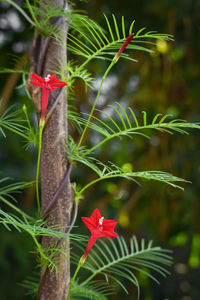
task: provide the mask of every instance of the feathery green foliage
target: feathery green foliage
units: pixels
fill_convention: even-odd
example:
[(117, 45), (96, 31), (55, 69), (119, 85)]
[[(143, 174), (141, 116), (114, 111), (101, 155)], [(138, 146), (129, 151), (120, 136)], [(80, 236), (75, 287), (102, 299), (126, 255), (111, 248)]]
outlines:
[(0, 209), (0, 223), (4, 225), (7, 229), (7, 230), (11, 231), (11, 227), (14, 227), (18, 232), (24, 231), (28, 233), (32, 236), (51, 236), (59, 238), (69, 238), (69, 235), (60, 231), (59, 231), (55, 229), (59, 229), (58, 226), (51, 226), (45, 227), (46, 223), (45, 221), (41, 220), (29, 221), (24, 215), (21, 219), (15, 215), (8, 214), (8, 213)]
[[(104, 15), (107, 27), (108, 34), (99, 26), (93, 21), (86, 20), (82, 20), (78, 19), (78, 25), (73, 19), (70, 27), (74, 30), (68, 34), (68, 50), (74, 54), (82, 56), (87, 59), (83, 65), (86, 65), (91, 59), (95, 58), (111, 60), (119, 49), (126, 38), (128, 34), (129, 35), (133, 32), (133, 28), (135, 21), (134, 19), (128, 29), (127, 33), (125, 27), (124, 17), (122, 17), (121, 25), (120, 27), (114, 15), (112, 15), (114, 21), (111, 23), (106, 15)], [(152, 51), (148, 48), (143, 46), (143, 44), (154, 44), (153, 39), (159, 39), (170, 40), (173, 38), (170, 36), (165, 34), (161, 34), (151, 31), (144, 33), (145, 28), (142, 28), (135, 33), (132, 43), (128, 45), (128, 49), (150, 52)], [(136, 61), (126, 53), (122, 53), (121, 57), (134, 61)]]
[(80, 163), (85, 165), (91, 169), (96, 173), (98, 177), (94, 180), (91, 181), (82, 188), (75, 191), (75, 195), (78, 199), (82, 198), (82, 195), (85, 190), (94, 184), (100, 181), (108, 179), (117, 178), (123, 178), (134, 181), (138, 184), (136, 178), (158, 181), (169, 185), (175, 188), (184, 189), (176, 182), (189, 182), (183, 179), (166, 172), (152, 170), (150, 171), (140, 171), (136, 172), (128, 171), (110, 162), (109, 165), (104, 163), (100, 161), (96, 158), (91, 156), (85, 155), (88, 151), (84, 146), (80, 147), (76, 152), (76, 145), (71, 136), (68, 143), (68, 156), (71, 162), (76, 161)]
[(19, 11), (19, 12), (32, 26), (36, 26), (36, 24), (34, 22), (21, 7), (22, 6), (20, 6), (15, 2), (17, 1), (7, 0), (0, 0), (3, 2), (7, 2), (12, 5), (15, 9)]
[(114, 294), (114, 292), (109, 284), (104, 282), (98, 281), (94, 282), (91, 282), (85, 285), (83, 285), (77, 282), (75, 282), (72, 288), (71, 297), (70, 299), (74, 300), (78, 299), (82, 299), (101, 300), (105, 300), (109, 299), (106, 297), (111, 294)]
[(0, 73), (19, 73), (28, 75), (28, 72), (24, 70), (14, 69), (6, 68), (2, 68), (1, 70), (0, 68)]
[[(147, 113), (143, 112), (142, 122), (140, 122), (136, 115), (131, 107), (126, 111), (120, 103), (116, 102), (116, 106), (110, 105), (114, 111), (111, 113), (112, 117), (103, 111), (96, 110), (107, 120), (103, 120), (99, 117), (92, 116), (93, 121), (94, 122), (90, 121), (88, 126), (93, 130), (97, 132), (102, 135), (104, 139), (83, 154), (85, 156), (89, 154), (102, 145), (116, 137), (126, 136), (132, 139), (134, 135), (140, 135), (150, 139), (150, 134), (149, 130), (155, 130), (172, 134), (176, 132), (183, 134), (188, 134), (187, 129), (200, 129), (200, 123), (191, 123), (184, 120), (178, 119), (172, 119), (166, 123), (166, 119), (173, 117), (170, 115), (163, 115), (159, 113), (155, 115), (152, 121), (148, 125), (147, 118)], [(87, 120), (79, 116), (74, 115), (71, 113), (68, 117), (79, 125), (79, 127), (87, 125)]]
[[(34, 183), (32, 182), (22, 182), (18, 183), (11, 183), (6, 185), (0, 186), (0, 196), (7, 197), (8, 197), (14, 201), (16, 201), (14, 197), (11, 195), (14, 193), (19, 193), (19, 190), (24, 189), (31, 186)], [(1, 185), (11, 179), (7, 177), (0, 179), (0, 185)]]
[(4, 129), (7, 129), (21, 136), (25, 139), (28, 139), (28, 128), (21, 124), (24, 123), (24, 120), (20, 117), (21, 111), (20, 109), (16, 109), (15, 106), (9, 106), (3, 113), (0, 117), (0, 131), (5, 138), (6, 136)]
[[(23, 189), (29, 187), (34, 183), (32, 182), (28, 182), (26, 183), (23, 182), (19, 183), (14, 183), (8, 184), (5, 186), (0, 187), (0, 200), (12, 209), (18, 213), (22, 216), (28, 219), (33, 221), (33, 219), (32, 217), (28, 215), (16, 206), (10, 202), (7, 198), (8, 198), (11, 200), (16, 202), (16, 200), (14, 196), (13, 197), (13, 193), (19, 193), (21, 189)], [(3, 183), (11, 179), (7, 177), (5, 178), (0, 179), (0, 185)]]
[(77, 240), (75, 239), (81, 240), (83, 236), (73, 234), (73, 235), (63, 232), (67, 227), (60, 228), (59, 226), (54, 225), (50, 226), (49, 224), (47, 227), (47, 222), (42, 220), (35, 220), (32, 218), (30, 222), (25, 213), (20, 217), (6, 212), (0, 209), (0, 223), (10, 232), (12, 227), (19, 232), (23, 231), (29, 234), (32, 238), (36, 247), (36, 253), (39, 254), (38, 259), (38, 266), (47, 266), (51, 271), (55, 270), (57, 273), (57, 266), (59, 259), (58, 254), (66, 255), (66, 251), (64, 251), (60, 248), (56, 247), (56, 245), (52, 245), (52, 247), (42, 248), (41, 244), (38, 242), (37, 237), (48, 236), (59, 239), (66, 239)]
[(66, 68), (65, 68), (60, 72), (64, 74), (67, 73), (67, 79), (68, 87), (68, 91), (72, 91), (73, 89), (73, 85), (76, 78), (80, 78), (84, 83), (86, 88), (89, 87), (91, 88), (91, 84), (93, 81), (92, 75), (85, 69), (80, 69), (78, 65), (77, 65), (75, 61), (72, 60), (68, 62)]
[[(172, 259), (170, 255), (170, 251), (157, 247), (152, 247), (152, 241), (145, 243), (143, 238), (139, 244), (135, 236), (132, 237), (128, 246), (122, 235), (116, 239), (109, 238), (105, 241), (99, 239), (95, 244), (83, 267), (92, 273), (82, 282), (80, 286), (87, 286), (88, 283), (92, 282), (95, 277), (99, 274), (105, 275), (106, 282), (111, 279), (123, 288), (126, 293), (128, 293), (123, 283), (124, 279), (129, 281), (137, 287), (138, 291), (138, 300), (139, 298), (139, 283), (135, 273), (139, 272), (143, 273), (156, 282), (159, 283), (155, 276), (151, 274), (151, 270), (165, 277), (169, 272), (167, 269), (172, 265)], [(74, 256), (74, 260), (78, 259), (78, 257)]]
[[(177, 182), (186, 182), (186, 180), (161, 171), (126, 171), (122, 168), (112, 163), (105, 164), (92, 155), (97, 148), (117, 137), (121, 138), (125, 136), (133, 138), (135, 134), (150, 138), (149, 130), (155, 130), (170, 133), (176, 132), (186, 134), (188, 128), (200, 129), (200, 125), (196, 123), (189, 123), (179, 119), (166, 121), (169, 115), (156, 114), (152, 121), (148, 124), (146, 112), (143, 112), (142, 122), (138, 119), (131, 107), (126, 111), (120, 103), (116, 103), (116, 106), (111, 105), (113, 112), (112, 116), (98, 110), (100, 117), (93, 116), (93, 109), (88, 121), (72, 111), (68, 113), (68, 118), (77, 124), (79, 131), (88, 126), (102, 137), (101, 141), (90, 149), (80, 145), (76, 146), (74, 140), (70, 137), (67, 150), (69, 159), (72, 163), (76, 161), (88, 167), (97, 174), (97, 178), (82, 187), (74, 185), (76, 202), (80, 201), (85, 190), (97, 182), (108, 179), (123, 178), (137, 182), (137, 178), (157, 181), (168, 184), (173, 187), (183, 189)], [(86, 87), (90, 87), (94, 77), (84, 67), (93, 59), (112, 60), (127, 36), (133, 32), (135, 21), (133, 20), (127, 31), (124, 16), (119, 23), (113, 14), (112, 21), (104, 14), (107, 32), (81, 12), (52, 5), (48, 2), (34, 1), (38, 6), (32, 5), (26, 0), (26, 7), (32, 19), (12, 0), (6, 0), (11, 4), (42, 34), (46, 36), (47, 42), (50, 35), (59, 42), (64, 33), (60, 28), (62, 18), (69, 19), (68, 49), (71, 53), (83, 57), (84, 61), (80, 66), (72, 60), (57, 73), (68, 78), (68, 87), (72, 93), (75, 77), (83, 80)], [(167, 250), (163, 250), (159, 247), (153, 247), (150, 241), (147, 245), (143, 239), (139, 245), (135, 237), (131, 237), (129, 247), (122, 236), (115, 240), (110, 239), (106, 242), (99, 240), (83, 267), (92, 274), (79, 284), (77, 281), (72, 288), (71, 299), (78, 299), (86, 297), (92, 299), (106, 300), (108, 295), (113, 292), (113, 288), (107, 283), (92, 280), (99, 274), (104, 275), (107, 281), (111, 280), (115, 282), (127, 292), (122, 280), (127, 280), (131, 282), (137, 287), (139, 300), (139, 283), (135, 273), (141, 272), (158, 282), (151, 270), (165, 276), (169, 273), (166, 268), (171, 265), (171, 259)], [(36, 220), (24, 213), (5, 198), (14, 199), (12, 193), (22, 188), (28, 187), (31, 183), (13, 183), (0, 188), (0, 200), (8, 205), (18, 213), (20, 217), (6, 212), (0, 209), (0, 222), (9, 232), (13, 226), (18, 232), (25, 231), (31, 236), (35, 244), (38, 255), (39, 265), (48, 267), (50, 271), (57, 270), (57, 265), (60, 261), (59, 253), (65, 255), (64, 251), (55, 244), (43, 249), (37, 238), (43, 236), (49, 236), (58, 240), (67, 238), (83, 241), (81, 236), (68, 234), (62, 231), (67, 229), (56, 226), (50, 226), (43, 220)], [(0, 132), (6, 138), (4, 130), (7, 129), (21, 136), (27, 141), (27, 146), (31, 143), (37, 144), (38, 137), (30, 123), (26, 109), (22, 107), (27, 120), (20, 118), (21, 110), (14, 111), (10, 106), (0, 118)], [(145, 32), (145, 27), (135, 32), (133, 40), (127, 48), (131, 50), (151, 52), (150, 48), (157, 39), (172, 40), (171, 35), (161, 34), (151, 31)], [(27, 72), (23, 70), (14, 70), (23, 74), (23, 86), (25, 85)], [(128, 53), (122, 53), (120, 57), (135, 61)], [(37, 285), (34, 281), (31, 287), (32, 292), (36, 292)], [(57, 17), (57, 22), (53, 26), (50, 21), (52, 17)], [(110, 69), (108, 68), (102, 80), (101, 87)], [(4, 69), (0, 72), (12, 73), (12, 69)], [(5, 183), (8, 178), (2, 178), (0, 184)], [(97, 101), (102, 88), (100, 88), (95, 101)], [(77, 263), (79, 257), (73, 256)], [(23, 126), (26, 120), (27, 126)], [(30, 285), (28, 281), (24, 284)]]
[[(115, 290), (114, 286), (110, 285), (104, 281), (97, 280), (99, 281), (93, 281), (87, 284), (82, 286), (79, 282), (75, 282), (72, 288), (71, 298), (72, 300), (79, 299), (83, 299), (85, 298), (93, 300), (107, 300), (109, 295), (114, 294)], [(35, 272), (36, 273), (32, 276), (27, 277), (27, 279), (23, 281), (20, 285), (26, 289), (26, 294), (35, 297), (38, 290), (39, 276), (40, 275)]]
[(21, 286), (26, 289), (26, 295), (31, 295), (29, 296), (35, 297), (37, 293), (39, 280), (39, 274), (35, 274), (35, 276), (30, 276), (22, 282)]
[[(0, 117), (0, 132), (5, 138), (6, 136), (5, 129), (10, 131), (22, 137), (25, 141), (25, 146), (26, 150), (28, 147), (33, 146), (37, 145), (37, 136), (38, 134), (31, 125), (30, 121), (29, 121), (27, 113), (26, 108), (27, 107), (23, 106), (23, 109), (17, 109), (13, 105), (7, 108)], [(22, 111), (24, 111), (26, 119), (22, 118), (21, 113), (22, 115)]]

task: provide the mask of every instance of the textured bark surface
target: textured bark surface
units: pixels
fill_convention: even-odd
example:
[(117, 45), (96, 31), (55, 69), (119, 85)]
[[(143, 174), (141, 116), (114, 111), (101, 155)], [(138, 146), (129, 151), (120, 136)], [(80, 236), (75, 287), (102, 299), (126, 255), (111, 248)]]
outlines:
[[(42, 212), (46, 208), (59, 187), (64, 177), (67, 170), (67, 156), (66, 152), (67, 130), (67, 96), (63, 88), (59, 102), (48, 121), (43, 133), (42, 142), (41, 165), (40, 173), (41, 181)], [(36, 34), (34, 39), (32, 55), (31, 71), (43, 77), (55, 70), (59, 69), (66, 65), (66, 47), (67, 25), (67, 21), (63, 19), (60, 21), (60, 28), (63, 32), (62, 44), (55, 41), (55, 39), (42, 37)], [(65, 240), (61, 248), (65, 250), (66, 255), (60, 255), (56, 258), (61, 262), (57, 265), (59, 271), (57, 275), (55, 271), (51, 272), (48, 268), (42, 276), (41, 274), (40, 293), (40, 300), (66, 300), (70, 279), (69, 256), (69, 241)], [(73, 194), (69, 179), (68, 182), (60, 194), (55, 204), (48, 215), (48, 224), (55, 224), (61, 227), (69, 225), (73, 199)], [(37, 111), (40, 112), (40, 104), (37, 99), (41, 99), (41, 90), (36, 87), (32, 88), (33, 94), (33, 99)], [(42, 247), (52, 247), (56, 245), (57, 240), (45, 236), (42, 240)], [(58, 89), (50, 93), (51, 97), (48, 109), (55, 102), (61, 89)], [(50, 0), (54, 5), (63, 7), (63, 0)], [(40, 57), (45, 46), (45, 54), (44, 59)], [(59, 22), (56, 18), (52, 23)], [(43, 63), (41, 69), (41, 60)]]

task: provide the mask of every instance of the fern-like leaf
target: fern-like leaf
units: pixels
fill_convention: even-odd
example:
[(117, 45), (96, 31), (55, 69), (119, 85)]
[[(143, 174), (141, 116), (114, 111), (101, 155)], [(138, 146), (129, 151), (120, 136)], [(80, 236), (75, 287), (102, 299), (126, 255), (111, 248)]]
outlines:
[(68, 62), (67, 66), (63, 71), (64, 74), (66, 70), (67, 74), (68, 72), (68, 88), (72, 87), (74, 82), (75, 78), (80, 78), (84, 82), (86, 87), (91, 87), (91, 82), (93, 82), (93, 79), (91, 75), (88, 71), (84, 69), (80, 69), (73, 60), (72, 60)]
[[(90, 20), (78, 20), (78, 24), (76, 24), (72, 21), (70, 27), (73, 31), (69, 33), (68, 40), (69, 40), (68, 49), (73, 53), (82, 56), (87, 59), (84, 65), (94, 58), (106, 59), (111, 60), (119, 49), (125, 40), (127, 35), (132, 33), (135, 21), (133, 20), (126, 33), (125, 26), (124, 17), (122, 17), (121, 25), (119, 25), (114, 15), (112, 15), (112, 23), (105, 14), (104, 15), (107, 27), (108, 34), (104, 33), (101, 27), (94, 22)], [(161, 34), (151, 31), (144, 33), (144, 27), (136, 32), (132, 43), (128, 45), (128, 49), (143, 51), (151, 52), (150, 48), (143, 46), (146, 44), (153, 44), (153, 39), (160, 39), (169, 40), (173, 38), (165, 34)], [(127, 54), (128, 53), (124, 53), (120, 56), (133, 61), (136, 61)], [(150, 39), (147, 42), (146, 39)]]
[(91, 186), (103, 180), (111, 179), (116, 178), (122, 178), (134, 181), (138, 184), (137, 178), (158, 181), (169, 185), (175, 188), (180, 188), (178, 189), (184, 190), (182, 186), (176, 183), (181, 181), (182, 183), (189, 182), (181, 178), (175, 176), (169, 173), (160, 171), (153, 171), (155, 170), (147, 171), (133, 172), (127, 171), (120, 167), (110, 162), (109, 164), (105, 164), (93, 157), (85, 155), (88, 151), (85, 147), (80, 147), (77, 152), (76, 145), (71, 136), (68, 143), (68, 157), (72, 163), (76, 161), (88, 167), (97, 174), (97, 178), (91, 181), (83, 187), (75, 190), (75, 194), (77, 199), (81, 199), (83, 192)]
[(71, 297), (70, 297), (72, 300), (84, 298), (92, 300), (106, 300), (108, 299), (107, 296), (114, 293), (114, 291), (112, 287), (107, 283), (98, 280), (89, 283), (85, 285), (83, 285), (77, 282), (74, 283), (72, 288)]
[(37, 273), (32, 276), (27, 277), (27, 279), (26, 279), (22, 282), (21, 286), (26, 289), (26, 290), (25, 294), (34, 297), (37, 295), (38, 288), (40, 277), (38, 273)]
[(104, 275), (107, 281), (110, 278), (118, 284), (127, 292), (126, 288), (122, 282), (122, 278), (134, 284), (138, 290), (138, 300), (139, 298), (139, 284), (135, 272), (139, 272), (143, 273), (158, 283), (157, 278), (150, 272), (152, 271), (165, 277), (169, 274), (169, 270), (168, 270), (172, 263), (172, 259), (169, 255), (169, 251), (158, 247), (152, 247), (152, 240), (147, 245), (143, 239), (139, 245), (139, 243), (134, 235), (130, 240), (129, 246), (121, 236), (116, 239), (107, 239), (107, 243), (101, 239), (97, 241), (83, 267), (93, 273), (81, 284), (84, 286), (93, 281), (94, 277), (100, 274)]
[(49, 226), (49, 224), (47, 228), (46, 223), (46, 222), (42, 220), (38, 220), (30, 221), (25, 217), (27, 216), (23, 216), (23, 218), (19, 218), (18, 216), (11, 214), (9, 214), (1, 209), (0, 210), (0, 223), (2, 223), (10, 232), (10, 227), (12, 226), (19, 231), (19, 232), (24, 231), (28, 233), (32, 236), (50, 236), (56, 238), (63, 238), (78, 239), (82, 239), (82, 235), (74, 235), (76, 234), (71, 235), (67, 233), (60, 231), (60, 229), (66, 229), (67, 227), (62, 228), (58, 226), (55, 225)]
[[(18, 183), (14, 183), (8, 184), (1, 186), (0, 187), (0, 196), (7, 197), (8, 197), (14, 201), (16, 201), (12, 194), (15, 193), (19, 193), (21, 189), (24, 189), (31, 186), (34, 183), (32, 182), (22, 182)], [(0, 179), (0, 185), (2, 184), (6, 184), (4, 183), (10, 180), (10, 178), (9, 177), (5, 177), (5, 178)]]
[(27, 120), (21, 117), (22, 109), (17, 109), (16, 110), (15, 105), (7, 108), (4, 112), (0, 117), (0, 133), (4, 136), (2, 137), (6, 137), (5, 129), (6, 130), (10, 131), (20, 136), (26, 141), (25, 143), (25, 147), (27, 150), (30, 146), (37, 145), (37, 132), (35, 132), (33, 128), (30, 123), (30, 121), (27, 125)]
[(28, 75), (28, 71), (21, 69), (22, 70), (17, 69), (3, 68), (1, 70), (0, 68), (0, 73), (19, 73), (23, 74)]
[[(191, 129), (200, 129), (200, 123), (191, 123), (184, 120), (178, 119), (172, 119), (167, 122), (166, 123), (166, 119), (173, 117), (169, 115), (156, 114), (151, 122), (148, 123), (147, 113), (143, 112), (142, 122), (140, 122), (136, 115), (130, 106), (126, 111), (120, 103), (116, 102), (116, 106), (111, 105), (113, 110), (112, 117), (106, 113), (102, 111), (97, 110), (103, 117), (104, 115), (104, 120), (98, 117), (92, 116), (93, 123), (92, 121), (89, 122), (88, 127), (102, 135), (105, 138), (96, 145), (85, 152), (84, 156), (88, 155), (96, 149), (101, 146), (105, 143), (117, 137), (127, 136), (131, 138), (135, 135), (139, 135), (148, 138), (150, 138), (149, 130), (154, 130), (171, 134), (175, 133), (188, 134), (186, 130)], [(84, 126), (87, 124), (87, 120), (77, 115), (76, 121), (80, 126)]]
[(50, 236), (53, 238), (61, 239), (64, 238), (75, 240), (77, 239), (81, 240), (82, 236), (74, 234), (73, 235), (63, 232), (64, 228), (55, 225), (47, 226), (46, 222), (42, 220), (33, 220), (31, 217), (31, 221), (27, 217), (25, 213), (21, 217), (15, 216), (17, 215), (10, 214), (0, 209), (0, 223), (9, 231), (11, 231), (11, 226), (19, 232), (23, 231), (29, 234), (32, 238), (35, 244), (37, 251), (37, 255), (39, 252), (39, 265), (48, 266), (51, 270), (55, 270), (57, 273), (57, 264), (60, 258), (58, 254), (62, 254), (66, 255), (66, 251), (63, 251), (62, 248), (53, 247), (51, 248), (42, 248), (37, 239), (38, 236)]
[(28, 139), (28, 135), (26, 134), (28, 129), (28, 128), (21, 124), (25, 122), (24, 121), (20, 116), (21, 111), (18, 108), (17, 110), (13, 109), (15, 107), (13, 106), (9, 106), (0, 117), (0, 131), (5, 138), (6, 136), (6, 135), (3, 129), (4, 128), (14, 132), (22, 136), (26, 139)]

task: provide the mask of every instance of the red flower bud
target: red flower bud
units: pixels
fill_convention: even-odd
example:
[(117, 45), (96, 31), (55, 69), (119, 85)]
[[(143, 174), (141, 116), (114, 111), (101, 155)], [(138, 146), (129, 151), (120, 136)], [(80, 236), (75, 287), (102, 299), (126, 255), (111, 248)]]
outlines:
[(131, 33), (126, 39), (119, 50), (115, 56), (113, 60), (116, 60), (117, 61), (122, 53), (123, 53), (126, 48), (127, 48), (128, 44), (130, 44), (134, 36), (134, 33)]

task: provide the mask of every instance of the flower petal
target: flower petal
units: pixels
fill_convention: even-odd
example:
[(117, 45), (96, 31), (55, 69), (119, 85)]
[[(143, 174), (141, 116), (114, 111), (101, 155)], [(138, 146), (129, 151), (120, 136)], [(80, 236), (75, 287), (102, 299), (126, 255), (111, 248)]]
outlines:
[(95, 209), (90, 217), (93, 221), (94, 219), (94, 221), (96, 224), (97, 226), (99, 222), (99, 220), (101, 217), (101, 215), (98, 209)]
[(113, 220), (105, 219), (103, 221), (103, 227), (109, 229), (110, 228), (114, 228), (116, 226), (117, 222), (118, 221)]
[(49, 82), (47, 83), (48, 87), (50, 90), (54, 90), (56, 89), (67, 85), (67, 83), (59, 80), (57, 79), (56, 74), (52, 74), (49, 79)]
[(85, 257), (86, 258), (90, 250), (94, 244), (96, 242), (97, 238), (95, 235), (91, 235), (89, 240), (85, 251), (83, 257)]
[(43, 78), (38, 75), (34, 73), (32, 73), (31, 77), (32, 75), (32, 80), (40, 81), (41, 83), (45, 81)]
[(45, 118), (46, 110), (48, 105), (49, 97), (49, 93), (50, 93), (49, 89), (45, 88), (43, 88), (42, 93), (42, 107), (41, 116), (41, 120), (44, 120)]
[(103, 223), (103, 230), (104, 236), (111, 237), (118, 237), (118, 236), (114, 231), (114, 227), (116, 226), (117, 222), (118, 221), (105, 219)]
[(93, 229), (96, 228), (96, 222), (90, 218), (84, 217), (82, 217), (82, 220), (91, 232), (92, 232)]
[(30, 83), (36, 86), (43, 88), (44, 84), (44, 79), (37, 75), (38, 74), (32, 73), (32, 81), (30, 81)]
[(110, 231), (105, 231), (107, 230), (103, 231), (103, 236), (107, 237), (111, 237), (116, 238), (119, 236), (113, 231), (112, 232)]

